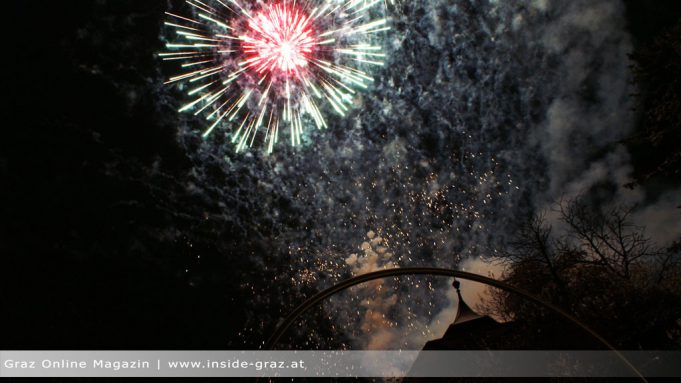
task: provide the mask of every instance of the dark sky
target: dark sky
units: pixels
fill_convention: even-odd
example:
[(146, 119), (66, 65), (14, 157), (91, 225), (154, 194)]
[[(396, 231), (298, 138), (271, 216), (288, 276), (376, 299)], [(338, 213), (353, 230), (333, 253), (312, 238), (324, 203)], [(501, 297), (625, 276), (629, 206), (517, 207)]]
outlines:
[[(155, 232), (176, 224), (172, 213), (162, 209), (170, 189), (147, 183), (148, 173), (157, 158), (163, 158), (163, 171), (180, 174), (188, 169), (188, 161), (176, 142), (173, 126), (159, 117), (162, 112), (148, 79), (159, 70), (152, 54), (159, 46), (159, 27), (166, 4), (152, 1), (102, 2), (91, 1), (55, 2), (15, 2), (16, 27), (24, 31), (15, 49), (18, 71), (11, 77), (16, 89), (11, 101), (12, 128), (3, 144), (11, 155), (3, 158), (4, 198), (3, 208), (4, 262), (10, 262), (3, 269), (3, 302), (10, 321), (18, 331), (8, 333), (2, 342), (8, 348), (95, 348), (223, 346), (244, 321), (243, 313), (228, 306), (236, 293), (234, 271), (227, 272), (209, 295), (190, 288), (183, 272), (190, 261), (186, 244), (174, 238), (165, 243)], [(127, 98), (130, 92), (138, 93), (134, 102)], [(225, 269), (224, 265), (215, 264), (215, 273)]]

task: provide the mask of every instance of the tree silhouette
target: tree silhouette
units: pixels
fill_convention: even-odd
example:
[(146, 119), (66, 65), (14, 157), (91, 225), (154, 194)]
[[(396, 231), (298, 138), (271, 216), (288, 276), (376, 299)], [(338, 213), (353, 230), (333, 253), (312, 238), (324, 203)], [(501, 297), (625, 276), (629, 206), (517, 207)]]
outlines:
[[(502, 278), (507, 282), (520, 286), (562, 307), (600, 331), (614, 343), (621, 347), (636, 348), (678, 348), (681, 344), (681, 240), (666, 248), (653, 243), (644, 228), (631, 223), (632, 207), (618, 206), (603, 210), (594, 207), (580, 199), (559, 202), (552, 211), (539, 214), (519, 226), (516, 235), (499, 258), (507, 270)], [(495, 291), (483, 305), (487, 312), (507, 320), (521, 320), (529, 326), (540, 328), (555, 319), (548, 313), (511, 294)], [(547, 216), (558, 217), (550, 221)]]

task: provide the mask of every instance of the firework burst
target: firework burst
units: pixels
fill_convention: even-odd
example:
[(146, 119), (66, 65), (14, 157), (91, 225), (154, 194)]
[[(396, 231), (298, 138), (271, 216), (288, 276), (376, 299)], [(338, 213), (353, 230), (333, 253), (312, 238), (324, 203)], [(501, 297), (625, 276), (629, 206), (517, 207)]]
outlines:
[(371, 68), (383, 66), (385, 57), (380, 42), (381, 33), (389, 29), (384, 13), (384, 0), (290, 0), (268, 1), (246, 0), (186, 0), (189, 11), (183, 15), (167, 12), (168, 19), (165, 24), (174, 31), (173, 41), (167, 44), (167, 52), (159, 54), (165, 61), (179, 61), (184, 72), (169, 79), (166, 84), (179, 83), (192, 99), (179, 111), (205, 115), (209, 123), (203, 135), (207, 138), (223, 125), (231, 128), (231, 140), (238, 152), (262, 143), (270, 154), (279, 141), (282, 130), (288, 131), (291, 146), (299, 145), (305, 128), (326, 129), (325, 109), (344, 117), (351, 106), (358, 90), (366, 89), (372, 83)]

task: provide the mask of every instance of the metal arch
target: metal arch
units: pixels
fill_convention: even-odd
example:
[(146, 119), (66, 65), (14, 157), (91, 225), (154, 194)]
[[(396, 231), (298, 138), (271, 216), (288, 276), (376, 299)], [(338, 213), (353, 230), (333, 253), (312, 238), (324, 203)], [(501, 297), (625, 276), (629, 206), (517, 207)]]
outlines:
[(611, 350), (633, 371), (646, 383), (647, 379), (617, 350), (605, 339), (592, 329), (564, 310), (522, 289), (494, 279), (471, 273), (455, 270), (439, 268), (397, 268), (383, 270), (354, 277), (339, 283), (313, 296), (292, 311), (277, 328), (265, 345), (265, 350), (272, 350), (284, 334), (301, 315), (311, 308), (317, 305), (326, 299), (348, 288), (374, 280), (409, 275), (425, 275), (450, 277), (477, 282), (517, 294), (557, 313), (564, 318), (575, 324)]

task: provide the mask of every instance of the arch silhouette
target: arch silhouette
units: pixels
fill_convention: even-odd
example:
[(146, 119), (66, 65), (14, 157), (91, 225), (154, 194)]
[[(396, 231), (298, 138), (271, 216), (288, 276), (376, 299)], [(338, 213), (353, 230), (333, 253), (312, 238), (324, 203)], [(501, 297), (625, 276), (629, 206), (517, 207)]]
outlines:
[(645, 378), (614, 346), (592, 329), (572, 315), (557, 306), (538, 297), (524, 290), (501, 281), (475, 274), (456, 270), (440, 268), (394, 268), (373, 272), (348, 279), (318, 293), (308, 299), (292, 311), (276, 329), (265, 345), (265, 350), (273, 350), (276, 345), (287, 330), (307, 311), (332, 296), (351, 287), (375, 280), (410, 275), (421, 275), (451, 277), (480, 283), (506, 291), (517, 294), (558, 314), (567, 320), (575, 324), (616, 354), (632, 371), (645, 382), (648, 382)]

